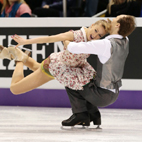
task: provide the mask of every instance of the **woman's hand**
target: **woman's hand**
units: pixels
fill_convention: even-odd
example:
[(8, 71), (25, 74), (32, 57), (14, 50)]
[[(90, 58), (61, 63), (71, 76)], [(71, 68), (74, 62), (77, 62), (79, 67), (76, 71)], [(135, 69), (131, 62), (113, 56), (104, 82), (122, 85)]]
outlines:
[(15, 34), (16, 35), (14, 35), (10, 37), (18, 43), (15, 47), (15, 48), (21, 45), (24, 45), (26, 43), (26, 39), (23, 38)]
[(43, 8), (49, 9), (49, 5), (44, 5)]
[(64, 46), (64, 50), (66, 50), (68, 45), (70, 42), (71, 41), (66, 40), (64, 41), (63, 42)]

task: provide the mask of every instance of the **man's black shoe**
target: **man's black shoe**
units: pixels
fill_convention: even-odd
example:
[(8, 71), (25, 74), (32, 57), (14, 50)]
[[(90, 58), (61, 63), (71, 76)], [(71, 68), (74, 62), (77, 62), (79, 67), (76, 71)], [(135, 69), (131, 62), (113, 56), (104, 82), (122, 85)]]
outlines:
[[(91, 123), (93, 120), (93, 124), (96, 125), (101, 125), (101, 115), (99, 111), (96, 112), (92, 113), (94, 112), (89, 112), (90, 120)], [(83, 125), (81, 122), (79, 125)]]
[(62, 126), (72, 126), (80, 124), (80, 123), (84, 126), (90, 126), (90, 118), (88, 112), (83, 112), (81, 113), (73, 114), (69, 119), (62, 121)]
[(90, 122), (94, 121), (93, 122), (93, 124), (96, 125), (101, 125), (101, 116), (99, 111), (98, 111), (94, 113), (89, 113), (90, 117)]

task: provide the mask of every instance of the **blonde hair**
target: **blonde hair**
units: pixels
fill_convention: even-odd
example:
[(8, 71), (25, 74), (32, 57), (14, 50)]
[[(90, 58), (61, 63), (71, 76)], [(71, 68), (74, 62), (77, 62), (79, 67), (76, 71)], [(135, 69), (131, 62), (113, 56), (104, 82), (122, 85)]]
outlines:
[[(3, 6), (1, 10), (1, 12), (7, 7), (5, 6), (10, 6), (9, 1), (7, 0), (3, 0)], [(23, 0), (18, 0), (15, 2), (21, 3), (25, 3), (25, 4), (27, 3)]]
[(104, 28), (104, 30), (107, 32), (105, 33), (109, 33), (111, 27), (110, 22), (110, 20), (106, 21), (107, 20), (100, 20), (96, 22), (92, 25), (97, 25), (95, 24), (100, 25)]
[(119, 5), (127, 1), (127, 3), (133, 1), (137, 1), (135, 0), (110, 0), (109, 5), (108, 3), (108, 8), (107, 8), (110, 15), (111, 13), (111, 6), (114, 5)]

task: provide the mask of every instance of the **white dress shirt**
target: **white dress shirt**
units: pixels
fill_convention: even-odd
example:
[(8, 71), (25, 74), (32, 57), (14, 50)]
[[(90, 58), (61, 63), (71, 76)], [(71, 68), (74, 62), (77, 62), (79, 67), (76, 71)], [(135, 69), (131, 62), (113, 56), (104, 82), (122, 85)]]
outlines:
[(97, 55), (101, 63), (103, 64), (107, 62), (111, 55), (111, 43), (109, 39), (112, 38), (117, 38), (121, 39), (124, 37), (120, 35), (110, 35), (106, 37), (105, 38), (105, 39), (98, 40), (94, 40), (87, 42), (81, 42), (77, 43), (73, 42), (70, 42), (67, 48), (69, 52), (77, 54), (82, 54), (80, 53), (89, 54), (93, 54)]
[[(116, 34), (114, 35), (110, 35), (106, 37), (105, 38), (105, 39), (98, 40), (94, 40), (87, 42), (81, 42), (77, 43), (73, 42), (70, 42), (67, 48), (68, 51), (75, 54), (79, 54), (83, 53), (86, 54), (93, 54), (97, 55), (101, 63), (104, 64), (108, 61), (111, 56), (111, 43), (109, 39), (113, 38), (117, 38), (122, 39), (123, 37), (123, 36)], [(113, 92), (115, 92), (115, 89), (107, 89)], [(127, 40), (129, 39), (126, 36)], [(105, 87), (104, 89), (106, 89)]]

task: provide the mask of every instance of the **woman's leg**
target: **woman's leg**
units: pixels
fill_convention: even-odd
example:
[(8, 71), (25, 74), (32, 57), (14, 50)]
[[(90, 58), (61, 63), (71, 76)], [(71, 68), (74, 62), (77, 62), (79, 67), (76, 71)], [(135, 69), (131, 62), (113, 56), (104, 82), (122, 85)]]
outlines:
[(24, 64), (26, 66), (32, 70), (32, 71), (36, 71), (41, 65), (40, 63), (36, 62), (33, 58), (29, 57)]
[(17, 62), (16, 67), (13, 74), (12, 79), (12, 80), (11, 84), (10, 89), (13, 94), (21, 94), (32, 90), (36, 88), (53, 79), (53, 78), (48, 76), (42, 72), (41, 67), (40, 67), (34, 72), (24, 78), (23, 69), (23, 62)]

